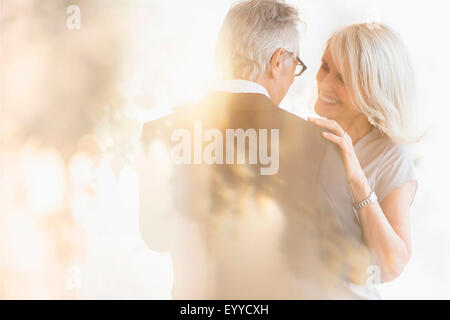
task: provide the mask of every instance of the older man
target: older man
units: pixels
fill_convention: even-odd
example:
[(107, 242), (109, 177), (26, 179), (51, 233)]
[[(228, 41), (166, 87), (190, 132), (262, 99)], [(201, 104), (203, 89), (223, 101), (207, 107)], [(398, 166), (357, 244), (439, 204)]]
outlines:
[[(320, 203), (317, 180), (326, 143), (317, 127), (278, 107), (295, 78), (305, 71), (306, 67), (299, 57), (298, 10), (283, 2), (272, 0), (252, 0), (237, 3), (228, 12), (219, 35), (216, 51), (217, 62), (222, 78), (199, 103), (183, 106), (170, 116), (145, 124), (142, 133), (142, 145), (146, 156), (140, 160), (140, 229), (143, 238), (151, 250), (172, 253), (174, 273), (173, 298), (178, 299), (291, 299), (326, 297), (328, 293), (323, 281)], [(267, 174), (262, 174), (272, 160), (278, 164)], [(172, 177), (156, 181), (164, 172)], [(160, 161), (164, 153), (168, 160)]]

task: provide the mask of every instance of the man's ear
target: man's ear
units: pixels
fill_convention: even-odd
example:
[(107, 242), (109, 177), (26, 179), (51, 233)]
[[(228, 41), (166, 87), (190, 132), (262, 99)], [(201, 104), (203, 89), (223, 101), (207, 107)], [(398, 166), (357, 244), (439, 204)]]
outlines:
[(281, 73), (285, 57), (285, 52), (282, 48), (278, 48), (274, 53), (270, 61), (270, 73), (272, 77), (275, 77)]

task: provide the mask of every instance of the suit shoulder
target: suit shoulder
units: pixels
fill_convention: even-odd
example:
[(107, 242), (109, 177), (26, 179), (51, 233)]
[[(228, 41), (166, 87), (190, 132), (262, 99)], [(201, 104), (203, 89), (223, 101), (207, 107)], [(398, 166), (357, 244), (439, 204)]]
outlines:
[(170, 114), (144, 123), (142, 128), (141, 135), (141, 141), (147, 141), (156, 138), (161, 138), (166, 136), (168, 131), (169, 130), (178, 126), (181, 122), (185, 120), (188, 115), (192, 113), (196, 106), (192, 104), (185, 104), (180, 106), (173, 108), (173, 112)]
[(143, 124), (142, 130), (141, 133), (141, 140), (143, 141), (147, 141), (156, 138), (164, 133), (170, 123), (173, 116), (172, 115), (168, 115), (154, 120), (149, 121)]
[(318, 126), (311, 122), (295, 114), (283, 109), (280, 109), (280, 111), (285, 124), (295, 127), (302, 132), (306, 134), (311, 134), (317, 136), (321, 135), (322, 130)]

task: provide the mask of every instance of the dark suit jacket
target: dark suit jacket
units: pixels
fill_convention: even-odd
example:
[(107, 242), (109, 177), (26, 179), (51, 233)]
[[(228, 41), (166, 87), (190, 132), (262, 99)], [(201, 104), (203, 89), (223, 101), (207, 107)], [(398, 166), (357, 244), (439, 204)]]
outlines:
[[(172, 253), (174, 276), (173, 298), (185, 299), (294, 299), (327, 297), (322, 264), (323, 244), (323, 233), (321, 211), (321, 195), (319, 191), (319, 171), (327, 142), (321, 136), (322, 129), (274, 105), (266, 96), (259, 94), (239, 94), (220, 92), (211, 92), (198, 103), (182, 107), (171, 115), (145, 124), (142, 133), (142, 145), (145, 157), (140, 174), (140, 228), (143, 239), (152, 250)], [(270, 137), (271, 129), (279, 129), (279, 171), (273, 175), (261, 175), (260, 169), (267, 166), (259, 162), (254, 165), (248, 165), (249, 139), (246, 145), (247, 164), (191, 164), (171, 165), (170, 152), (178, 142), (171, 141), (172, 135), (176, 129), (185, 128), (195, 142), (194, 122), (200, 120), (204, 131), (210, 128), (219, 129), (223, 135), (223, 153), (225, 162), (226, 147), (226, 129), (267, 129)]]

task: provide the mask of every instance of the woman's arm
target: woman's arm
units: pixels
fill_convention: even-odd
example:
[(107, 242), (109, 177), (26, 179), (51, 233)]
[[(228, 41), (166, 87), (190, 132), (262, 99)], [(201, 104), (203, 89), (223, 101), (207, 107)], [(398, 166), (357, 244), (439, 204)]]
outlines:
[[(367, 244), (374, 254), (379, 267), (381, 268), (383, 282), (388, 282), (393, 280), (398, 277), (409, 260), (411, 255), (410, 221), (409, 216), (409, 210), (411, 201), (415, 191), (413, 183), (408, 183), (395, 189), (387, 195), (381, 204), (378, 203), (361, 208), (358, 215), (365, 239)], [(357, 203), (367, 198), (372, 191), (365, 176), (361, 169), (360, 177), (355, 177), (349, 180), (354, 199)]]
[[(415, 191), (413, 183), (408, 183), (395, 189), (387, 195), (381, 204), (376, 203), (365, 207), (359, 210), (358, 215), (366, 243), (374, 254), (377, 263), (381, 270), (382, 281), (385, 282), (391, 281), (398, 277), (409, 260), (411, 255), (410, 225), (409, 214), (409, 209)], [(323, 137), (334, 143), (339, 147), (352, 193), (355, 203), (367, 199), (372, 191), (354, 151), (352, 140), (336, 122), (324, 119), (309, 119), (314, 123), (332, 131), (333, 133), (324, 132)]]

